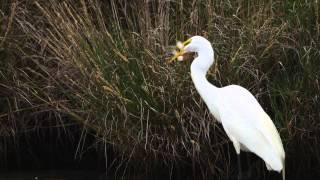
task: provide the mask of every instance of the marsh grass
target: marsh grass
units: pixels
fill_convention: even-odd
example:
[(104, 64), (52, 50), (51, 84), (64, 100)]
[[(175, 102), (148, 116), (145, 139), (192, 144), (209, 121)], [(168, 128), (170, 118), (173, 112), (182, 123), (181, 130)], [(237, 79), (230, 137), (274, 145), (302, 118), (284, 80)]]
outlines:
[[(36, 128), (44, 121), (51, 122), (46, 126), (63, 127), (66, 122), (72, 122), (82, 126), (82, 135), (79, 141), (76, 156), (85, 151), (84, 143), (88, 134), (94, 135), (97, 140), (97, 146), (108, 149), (111, 145), (118, 155), (114, 163), (106, 162), (127, 173), (127, 165), (133, 162), (140, 164), (151, 171), (154, 164), (162, 164), (170, 169), (186, 165), (202, 176), (232, 177), (236, 172), (233, 165), (234, 152), (220, 125), (217, 124), (194, 89), (189, 76), (189, 62), (171, 65), (165, 64), (165, 57), (177, 40), (181, 40), (196, 34), (205, 36), (212, 42), (215, 50), (215, 67), (210, 70), (208, 77), (211, 82), (220, 87), (230, 84), (239, 84), (249, 89), (258, 99), (274, 121), (282, 137), (287, 154), (288, 172), (296, 167), (293, 158), (298, 153), (305, 152), (300, 157), (307, 162), (315, 161), (306, 154), (311, 153), (319, 159), (320, 153), (318, 148), (319, 126), (319, 47), (319, 18), (317, 1), (311, 2), (281, 1), (177, 1), (114, 1), (102, 2), (93, 0), (67, 1), (50, 0), (46, 1), (2, 3), (1, 20), (6, 22), (5, 31), (1, 33), (1, 56), (5, 57), (0, 70), (2, 95), (1, 102), (1, 132), (9, 131), (13, 137), (15, 133), (26, 130), (26, 123)], [(314, 148), (294, 150), (301, 142)], [(265, 167), (260, 165), (257, 177), (265, 177)]]

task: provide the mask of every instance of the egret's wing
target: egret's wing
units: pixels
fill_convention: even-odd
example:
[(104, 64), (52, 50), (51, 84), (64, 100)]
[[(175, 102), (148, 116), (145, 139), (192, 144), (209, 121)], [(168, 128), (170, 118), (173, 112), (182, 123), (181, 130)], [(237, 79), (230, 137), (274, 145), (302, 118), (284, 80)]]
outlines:
[(277, 154), (263, 134), (253, 125), (249, 122), (242, 118), (240, 114), (236, 112), (232, 109), (225, 108), (220, 115), (222, 120), (222, 124), (227, 134), (232, 141), (237, 141), (236, 144), (239, 143), (243, 145), (251, 151), (260, 157), (270, 166), (275, 170), (280, 171), (282, 168), (282, 161)]
[(284, 152), (282, 143), (278, 132), (275, 126), (269, 116), (265, 112), (261, 106), (255, 98), (249, 91), (244, 88), (240, 86), (233, 85), (231, 86), (227, 86), (225, 93), (228, 93), (224, 96), (226, 97), (225, 103), (234, 111), (240, 116), (244, 118), (244, 120), (249, 122), (253, 126), (259, 130), (265, 137), (273, 148), (275, 148), (279, 154), (280, 158), (281, 156), (284, 160)]
[(285, 155), (282, 142), (279, 134), (275, 126), (269, 116), (263, 111), (257, 113), (257, 118), (260, 119), (256, 123), (257, 128), (261, 131), (268, 140), (274, 149), (275, 148), (282, 160), (284, 160), (285, 156)]
[[(279, 134), (272, 121), (269, 117), (264, 111), (260, 105), (251, 93), (245, 89), (239, 86), (232, 85), (227, 87), (223, 88), (224, 96), (223, 105), (221, 109), (219, 108), (222, 123), (227, 133), (229, 132), (236, 139), (242, 144), (246, 146), (249, 150), (255, 153), (261, 157), (266, 161), (270, 161), (271, 155), (269, 154), (273, 154), (280, 160), (281, 164), (284, 158), (284, 153), (282, 143)], [(274, 166), (273, 169), (277, 169)], [(271, 164), (268, 165), (272, 166)]]

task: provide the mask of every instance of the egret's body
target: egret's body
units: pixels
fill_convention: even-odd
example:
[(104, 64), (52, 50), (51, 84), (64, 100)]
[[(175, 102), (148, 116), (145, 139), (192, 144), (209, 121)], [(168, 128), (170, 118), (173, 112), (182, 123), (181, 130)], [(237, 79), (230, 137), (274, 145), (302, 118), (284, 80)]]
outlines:
[(208, 82), (206, 78), (206, 73), (213, 63), (214, 59), (214, 53), (210, 42), (201, 36), (194, 36), (188, 40), (187, 44), (181, 48), (175, 57), (181, 56), (184, 52), (196, 52), (198, 55), (191, 64), (191, 75), (194, 85), (210, 111), (218, 121), (222, 123), (223, 128), (233, 144), (237, 154), (240, 155), (240, 150), (250, 151), (262, 158), (265, 162), (268, 170), (283, 171), (283, 180), (284, 178), (284, 164), (285, 154), (281, 140), (277, 130), (269, 116), (265, 112), (252, 94), (246, 89), (237, 85), (231, 85), (220, 88), (216, 87)]

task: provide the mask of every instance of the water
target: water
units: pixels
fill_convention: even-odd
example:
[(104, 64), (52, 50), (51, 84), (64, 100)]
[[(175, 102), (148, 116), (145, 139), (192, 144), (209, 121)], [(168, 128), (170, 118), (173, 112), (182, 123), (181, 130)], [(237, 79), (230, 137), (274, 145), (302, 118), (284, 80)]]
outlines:
[(102, 174), (102, 175), (97, 172), (93, 172), (87, 171), (89, 172), (79, 171), (73, 171), (75, 172), (69, 171), (43, 171), (41, 172), (12, 172), (0, 173), (0, 180), (111, 180), (115, 179), (111, 177), (110, 178), (106, 177)]

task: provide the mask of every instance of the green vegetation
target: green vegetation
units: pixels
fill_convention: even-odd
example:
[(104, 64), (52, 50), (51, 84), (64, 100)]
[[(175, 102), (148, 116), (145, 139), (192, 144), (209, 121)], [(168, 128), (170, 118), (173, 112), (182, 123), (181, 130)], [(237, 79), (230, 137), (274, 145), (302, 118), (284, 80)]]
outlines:
[[(189, 75), (189, 62), (166, 65), (165, 60), (176, 40), (183, 40), (192, 35), (201, 35), (207, 37), (213, 44), (216, 59), (215, 67), (210, 70), (208, 77), (211, 82), (220, 87), (231, 84), (239, 84), (250, 90), (256, 97), (275, 122), (283, 140), (287, 156), (288, 177), (315, 175), (319, 175), (320, 149), (320, 112), (320, 30), (319, 1), (274, 0), (254, 1), (219, 1), (213, 0), (189, 1), (140, 1), (112, 0), (103, 2), (96, 0), (9, 1), (3, 0), (0, 4), (0, 64), (0, 135), (5, 137), (17, 136), (31, 127), (36, 129), (45, 122), (51, 129), (72, 122), (81, 125), (84, 134), (88, 133), (96, 137), (98, 146), (111, 145), (119, 155), (119, 166), (125, 166), (129, 162), (141, 163), (145, 167), (159, 163), (167, 167), (187, 164), (197, 170), (204, 176), (231, 177), (236, 173), (235, 167), (230, 165), (234, 152), (221, 126), (215, 122), (195, 90)], [(254, 171), (261, 177), (265, 177), (266, 169), (260, 160)], [(305, 164), (303, 169), (298, 169), (302, 160)], [(85, 141), (85, 135), (78, 141)]]

